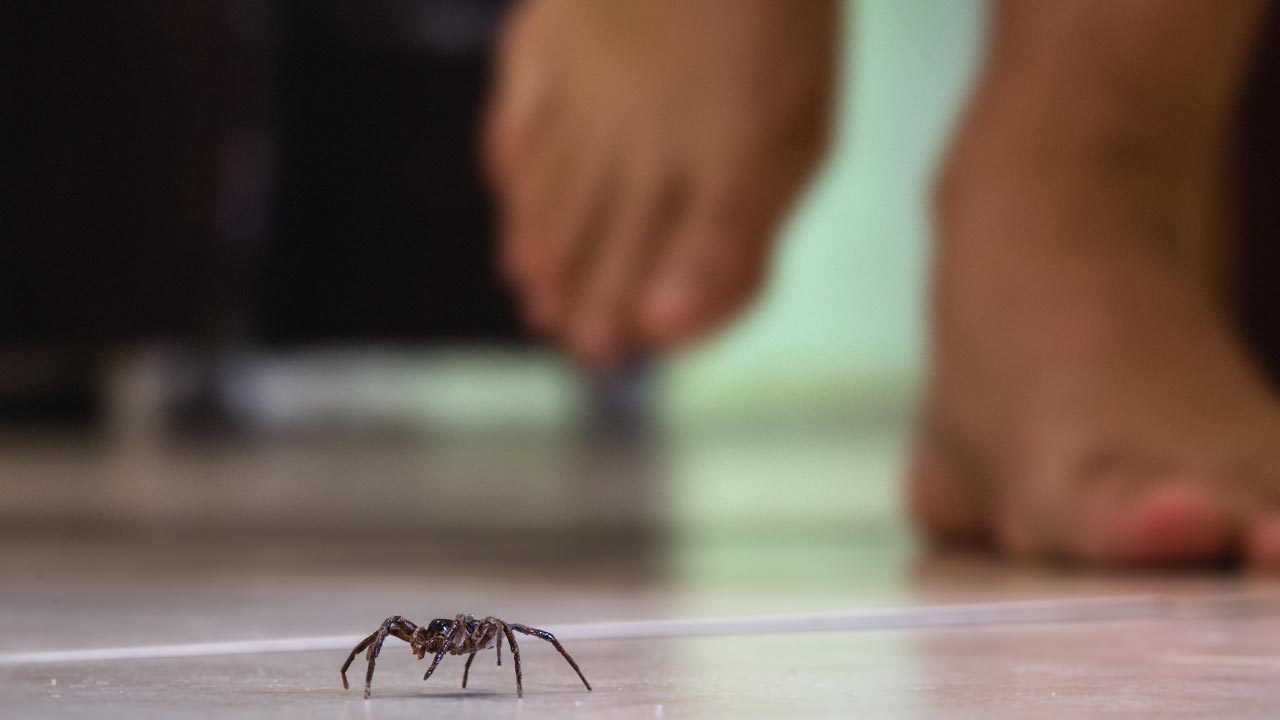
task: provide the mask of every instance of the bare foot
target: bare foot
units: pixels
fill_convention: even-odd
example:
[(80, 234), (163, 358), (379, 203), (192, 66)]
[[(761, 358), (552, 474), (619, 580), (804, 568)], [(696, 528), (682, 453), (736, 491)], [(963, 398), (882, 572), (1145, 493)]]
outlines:
[[(949, 536), (986, 535), (1014, 554), (1040, 557), (1056, 555), (1095, 561), (1187, 561), (1253, 550), (1264, 555), (1275, 553), (1271, 527), (1280, 520), (1280, 419), (1275, 402), (1202, 285), (1188, 271), (1172, 266), (1166, 254), (1100, 248), (1091, 256), (1028, 244), (1007, 246), (995, 238), (952, 238), (958, 253), (986, 256), (979, 261), (950, 257), (940, 273), (961, 275), (968, 261), (1002, 269), (1000, 275), (970, 282), (957, 278), (940, 280), (939, 321), (930, 409), (914, 487), (920, 519), (933, 531)], [(995, 236), (1047, 239), (1048, 231), (1110, 234), (1118, 246), (1132, 238), (1123, 207), (1094, 207), (1088, 217), (1007, 217), (982, 221)]]
[[(935, 293), (933, 374), (912, 477), (913, 510), (924, 528), (941, 539), (987, 539), (1012, 555), (1116, 563), (1196, 562), (1236, 554), (1273, 567), (1280, 558), (1280, 407), (1249, 358), (1213, 292), (1214, 248), (1223, 246), (1221, 160), (1226, 123), (1253, 19), (1245, 2), (1224, 13), (1212, 3), (1146, 4), (1144, 22), (1122, 23), (1105, 4), (1010, 4), (1002, 14), (992, 66), (940, 194), (940, 246)], [(1108, 50), (1095, 53), (1070, 42), (1073, 32)]]
[(836, 18), (831, 0), (790, 3), (773, 0), (612, 0), (608, 1), (526, 0), (510, 20), (501, 56), (488, 133), (487, 158), (503, 210), (503, 263), (534, 325), (562, 339), (584, 361), (607, 364), (636, 349), (667, 346), (705, 334), (740, 311), (761, 283), (774, 230), (823, 149), (830, 100)]

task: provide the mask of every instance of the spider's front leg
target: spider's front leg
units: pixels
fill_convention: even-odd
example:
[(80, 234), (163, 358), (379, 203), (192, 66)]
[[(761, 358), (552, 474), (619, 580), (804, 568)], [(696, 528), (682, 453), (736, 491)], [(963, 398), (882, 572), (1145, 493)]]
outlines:
[(350, 689), (346, 673), (356, 656), (367, 648), (367, 668), (364, 698), (368, 699), (371, 694), (371, 683), (378, 655), (387, 636), (392, 635), (403, 640), (408, 641), (412, 634), (418, 628), (415, 624), (401, 616), (393, 616), (386, 619), (379, 629), (364, 639), (354, 647), (340, 670), (344, 689)]
[(458, 634), (463, 628), (463, 622), (456, 621), (449, 630), (440, 649), (433, 658), (431, 663), (423, 677), (424, 682), (431, 676), (443, 658), (450, 650), (454, 640)]

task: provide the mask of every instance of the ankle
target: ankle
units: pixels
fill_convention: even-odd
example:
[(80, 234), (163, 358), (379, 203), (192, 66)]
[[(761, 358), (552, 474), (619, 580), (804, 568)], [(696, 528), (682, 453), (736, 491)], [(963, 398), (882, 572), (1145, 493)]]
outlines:
[(1192, 270), (1206, 245), (1220, 244), (1223, 217), (1220, 179), (1215, 167), (1199, 152), (1172, 153), (1145, 142), (1131, 129), (1117, 127), (1110, 129), (1041, 129), (1034, 132), (985, 133), (985, 138), (968, 134), (959, 137), (938, 177), (933, 194), (933, 211), (941, 242), (945, 246), (994, 245), (1005, 251), (1035, 246), (1071, 253), (1093, 250), (1112, 257), (1117, 251), (1159, 256)]

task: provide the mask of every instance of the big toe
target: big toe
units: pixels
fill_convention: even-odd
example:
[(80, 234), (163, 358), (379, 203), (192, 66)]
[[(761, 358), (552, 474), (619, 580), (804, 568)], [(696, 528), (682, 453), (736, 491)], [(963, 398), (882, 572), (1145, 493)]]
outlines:
[(1125, 489), (1118, 487), (1095, 488), (1082, 499), (1081, 513), (1069, 531), (1069, 552), (1081, 560), (1104, 563), (1127, 564), (1165, 564), (1200, 563), (1225, 555), (1231, 550), (1232, 524), (1224, 504), (1208, 488), (1213, 486), (1180, 479), (1145, 486), (1131, 497), (1120, 497)]

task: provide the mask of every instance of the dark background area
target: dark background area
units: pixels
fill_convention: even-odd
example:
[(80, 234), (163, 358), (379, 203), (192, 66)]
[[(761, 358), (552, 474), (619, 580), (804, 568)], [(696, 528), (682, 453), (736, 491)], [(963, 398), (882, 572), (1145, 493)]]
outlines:
[(6, 345), (73, 348), (84, 355), (118, 342), (163, 338), (212, 346), (231, 339), (269, 345), (363, 340), (425, 342), (464, 340), (519, 341), (515, 316), (492, 268), (489, 206), (474, 158), (476, 127), (488, 73), (488, 47), (504, 3), (469, 0), (194, 2), (143, 0), (96, 2), (5, 1), (2, 8), (5, 115), (0, 272), (0, 336)]
[(3, 155), (0, 159), (0, 422), (94, 424), (103, 411), (103, 366), (113, 352), (160, 343), (186, 353), (184, 415), (218, 416), (218, 356), (229, 348), (273, 351), (349, 345), (422, 346), (459, 342), (525, 346), (514, 308), (494, 269), (491, 207), (476, 160), (477, 131), (489, 73), (489, 48), (506, 4), (498, 0), (231, 0), (219, 2), (152, 0), (0, 0), (0, 87)]

